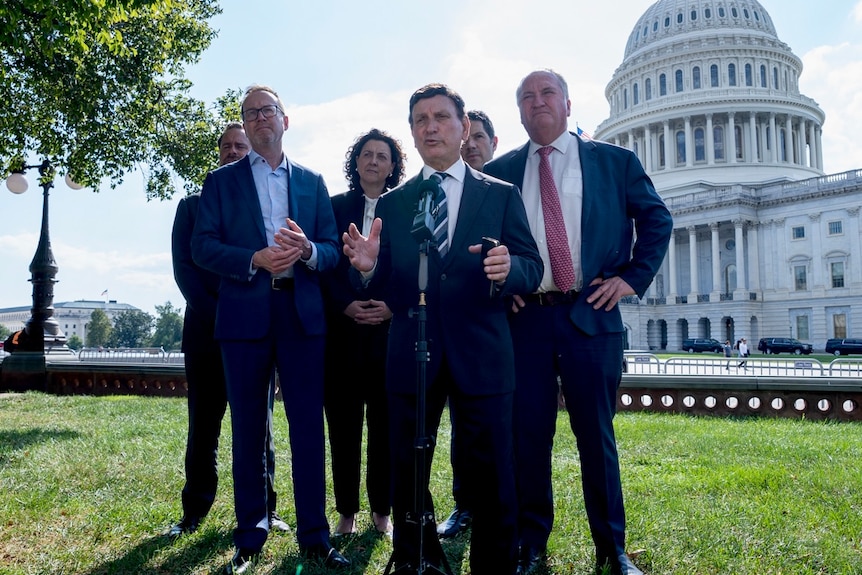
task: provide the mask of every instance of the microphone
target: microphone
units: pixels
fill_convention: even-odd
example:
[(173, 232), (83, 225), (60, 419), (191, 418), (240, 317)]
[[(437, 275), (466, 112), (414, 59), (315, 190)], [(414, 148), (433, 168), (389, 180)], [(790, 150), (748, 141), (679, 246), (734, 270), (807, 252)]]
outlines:
[(419, 194), (419, 199), (411, 230), (411, 235), (418, 244), (427, 241), (433, 243), (433, 233), (435, 225), (435, 219), (433, 213), (433, 198), (438, 185), (433, 179), (428, 179), (421, 181), (418, 188)]

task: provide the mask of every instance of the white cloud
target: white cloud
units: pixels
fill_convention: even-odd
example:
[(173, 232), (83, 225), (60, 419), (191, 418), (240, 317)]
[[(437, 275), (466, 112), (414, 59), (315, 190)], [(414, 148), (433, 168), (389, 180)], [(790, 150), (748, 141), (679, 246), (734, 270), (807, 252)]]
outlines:
[[(862, 168), (862, 148), (858, 143), (858, 136), (862, 131), (862, 44), (845, 43), (835, 45), (825, 45), (814, 49), (803, 55), (804, 68), (800, 80), (800, 91), (815, 100), (827, 115), (823, 130), (823, 157), (826, 173), (833, 173)], [(858, 12), (861, 3), (856, 6)]]

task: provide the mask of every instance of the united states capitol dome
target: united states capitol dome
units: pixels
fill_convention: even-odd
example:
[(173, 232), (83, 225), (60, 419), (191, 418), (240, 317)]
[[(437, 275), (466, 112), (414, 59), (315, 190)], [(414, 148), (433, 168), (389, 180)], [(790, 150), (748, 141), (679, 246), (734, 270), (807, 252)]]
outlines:
[(611, 114), (595, 131), (595, 137), (634, 150), (663, 195), (686, 191), (697, 185), (755, 184), (800, 180), (822, 175), (821, 129), (826, 117), (815, 101), (798, 92), (802, 62), (778, 36), (769, 13), (756, 0), (660, 0), (648, 8), (638, 19), (629, 35), (622, 61), (605, 90)]

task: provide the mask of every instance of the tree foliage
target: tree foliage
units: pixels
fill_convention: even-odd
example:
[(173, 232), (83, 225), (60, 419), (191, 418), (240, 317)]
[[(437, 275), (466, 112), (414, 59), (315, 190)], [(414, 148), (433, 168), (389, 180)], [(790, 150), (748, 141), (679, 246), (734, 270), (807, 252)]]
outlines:
[(111, 343), (111, 347), (121, 347), (134, 348), (147, 347), (150, 342), (153, 326), (155, 320), (153, 316), (146, 312), (139, 310), (126, 310), (117, 314), (114, 319)]
[(207, 170), (212, 169), (216, 140), (220, 127), (218, 114), (204, 103), (188, 96), (191, 83), (183, 77), (185, 66), (197, 62), (216, 34), (207, 21), (221, 11), (216, 0), (7, 0), (0, 5), (0, 102), (0, 171), (5, 172), (31, 155), (47, 158), (76, 181), (95, 189), (104, 178), (115, 188), (128, 173), (139, 168), (145, 173), (147, 198), (169, 198), (176, 190), (175, 175), (182, 179), (187, 192), (197, 191)]
[(161, 347), (166, 350), (176, 350), (180, 349), (182, 340), (183, 318), (180, 314), (180, 308), (174, 308), (170, 302), (166, 302), (163, 306), (155, 305), (157, 316), (155, 323), (155, 329), (150, 344), (153, 347)]
[(11, 330), (6, 326), (4, 324), (0, 324), (0, 341), (4, 340), (11, 334)]
[(87, 347), (102, 347), (107, 346), (110, 342), (112, 334), (112, 326), (110, 321), (104, 311), (100, 309), (96, 309), (91, 313), (90, 320), (87, 326), (86, 339), (86, 343)]
[(67, 342), (67, 346), (71, 349), (78, 351), (83, 347), (83, 342), (77, 334), (73, 334), (68, 338)]

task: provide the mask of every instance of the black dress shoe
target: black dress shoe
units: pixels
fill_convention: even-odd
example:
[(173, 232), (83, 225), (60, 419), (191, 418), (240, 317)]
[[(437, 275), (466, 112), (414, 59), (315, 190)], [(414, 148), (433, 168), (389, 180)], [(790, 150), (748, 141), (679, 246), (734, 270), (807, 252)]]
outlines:
[(319, 544), (307, 547), (301, 546), (301, 553), (309, 558), (321, 560), (326, 568), (338, 568), (350, 566), (350, 561), (346, 558), (333, 547), (327, 544)]
[(225, 567), (223, 571), (224, 575), (240, 575), (248, 572), (259, 559), (260, 551), (256, 551), (238, 548), (231, 560)]
[(270, 525), (270, 531), (289, 532), (291, 529), (289, 525), (274, 511), (271, 511), (269, 515)]
[(468, 510), (463, 510), (456, 506), (448, 518), (437, 526), (437, 533), (440, 538), (446, 539), (455, 537), (461, 532), (465, 530), (470, 526), (472, 519), (472, 513)]
[(607, 558), (597, 561), (596, 570), (596, 575), (645, 575), (642, 571), (633, 564), (627, 554), (624, 553), (619, 555), (616, 559)]
[(194, 533), (199, 527), (203, 518), (191, 516), (184, 516), (180, 521), (169, 528), (165, 535), (170, 538), (174, 539), (186, 534)]
[(532, 575), (536, 574), (545, 562), (545, 557), (546, 553), (545, 549), (525, 545), (520, 548), (517, 570), (516, 568), (516, 575)]

